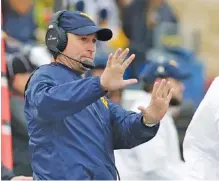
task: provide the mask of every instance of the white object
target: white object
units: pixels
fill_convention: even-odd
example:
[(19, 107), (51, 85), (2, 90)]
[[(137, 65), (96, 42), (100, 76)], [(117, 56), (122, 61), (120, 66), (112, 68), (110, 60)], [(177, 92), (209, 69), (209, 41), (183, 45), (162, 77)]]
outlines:
[[(120, 173), (122, 179), (182, 179), (184, 175), (185, 165), (180, 156), (179, 143), (177, 132), (174, 122), (170, 114), (168, 112), (162, 120), (161, 119), (160, 127), (156, 136), (151, 140), (130, 150), (116, 150), (115, 155), (116, 165)], [(151, 94), (146, 93), (142, 91), (134, 96), (140, 96), (140, 99), (136, 100), (132, 105), (131, 110), (138, 112), (140, 111), (136, 107), (141, 106), (147, 107), (150, 102), (151, 98)], [(127, 98), (131, 104), (130, 99), (134, 97), (131, 93), (130, 96), (126, 97), (127, 102)]]
[(183, 146), (184, 150), (184, 155), (186, 163), (187, 169), (188, 167), (186, 178), (184, 179), (219, 179), (219, 77), (216, 77), (205, 96), (194, 115), (192, 120), (189, 125), (186, 133)]
[(51, 60), (52, 58), (50, 54), (46, 48), (42, 46), (34, 46), (36, 47), (32, 47), (30, 50), (30, 53), (29, 58), (32, 64), (34, 64), (36, 66), (40, 66), (42, 65), (51, 63)]
[(126, 110), (130, 110), (132, 109), (134, 104), (139, 101), (142, 100), (144, 100), (145, 96), (145, 95), (144, 91), (140, 90), (124, 89), (122, 95), (122, 105)]

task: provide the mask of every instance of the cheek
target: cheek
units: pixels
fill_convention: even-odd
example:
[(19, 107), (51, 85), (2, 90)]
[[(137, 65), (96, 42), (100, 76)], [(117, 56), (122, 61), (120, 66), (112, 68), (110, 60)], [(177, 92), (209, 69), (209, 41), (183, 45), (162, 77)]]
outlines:
[(183, 85), (179, 84), (175, 86), (177, 87), (176, 88), (179, 93), (182, 93), (184, 89)]
[(76, 56), (81, 52), (84, 50), (80, 50), (83, 48), (79, 46), (81, 45), (75, 44), (71, 43), (73, 44), (68, 44), (67, 48), (66, 49), (66, 53), (68, 53), (68, 55), (75, 56)]
[(173, 95), (178, 95), (181, 91), (180, 87), (173, 83), (172, 86), (173, 90), (174, 88)]
[(178, 86), (175, 92), (175, 95), (178, 97), (182, 97), (183, 96), (183, 92), (182, 87)]
[(179, 86), (177, 86), (176, 91), (178, 94), (182, 92), (182, 88)]

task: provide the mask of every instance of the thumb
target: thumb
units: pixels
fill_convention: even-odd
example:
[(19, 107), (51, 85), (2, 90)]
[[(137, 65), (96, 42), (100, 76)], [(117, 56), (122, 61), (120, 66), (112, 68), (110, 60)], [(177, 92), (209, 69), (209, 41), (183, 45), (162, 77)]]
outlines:
[(142, 112), (146, 111), (144, 110), (146, 109), (142, 106), (139, 106), (138, 109), (139, 110)]
[(123, 84), (124, 87), (129, 85), (136, 84), (138, 82), (137, 79), (127, 79), (129, 80), (125, 80), (124, 79)]

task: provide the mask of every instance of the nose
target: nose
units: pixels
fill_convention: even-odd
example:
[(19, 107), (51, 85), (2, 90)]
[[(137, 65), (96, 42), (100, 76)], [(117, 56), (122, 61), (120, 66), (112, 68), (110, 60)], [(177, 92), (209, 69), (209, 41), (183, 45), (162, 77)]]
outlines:
[(91, 55), (95, 52), (96, 48), (96, 44), (95, 44), (92, 42), (88, 44), (87, 49), (87, 50)]

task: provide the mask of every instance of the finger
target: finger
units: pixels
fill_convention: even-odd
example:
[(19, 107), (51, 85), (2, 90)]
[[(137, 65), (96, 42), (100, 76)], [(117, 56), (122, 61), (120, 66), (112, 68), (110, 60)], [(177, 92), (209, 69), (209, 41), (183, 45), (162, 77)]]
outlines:
[(26, 180), (33, 180), (33, 177), (25, 177)]
[(169, 93), (171, 88), (171, 84), (170, 81), (168, 81), (163, 91), (163, 97), (166, 98), (167, 97)]
[(164, 79), (163, 78), (160, 84), (156, 93), (157, 98), (158, 97), (162, 97), (164, 89), (166, 85), (166, 80)]
[(20, 179), (21, 180), (33, 180), (32, 176), (31, 178), (25, 178), (27, 177)]
[(139, 106), (138, 109), (139, 110), (143, 113), (147, 110), (142, 106)]
[(135, 58), (135, 54), (132, 54), (122, 65), (123, 69), (125, 70), (131, 63)]
[(155, 82), (153, 88), (152, 92), (152, 96), (153, 98), (156, 97), (156, 93), (158, 89), (159, 85), (159, 83), (157, 82)]
[(113, 63), (112, 62), (113, 54), (111, 52), (108, 57), (107, 66), (108, 67), (110, 67)]
[(122, 64), (124, 60), (128, 54), (129, 53), (129, 49), (127, 48), (122, 52), (121, 53), (119, 57), (118, 56), (117, 62), (120, 64)]
[(169, 93), (166, 98), (167, 102), (169, 103), (172, 97), (174, 89), (172, 88), (169, 92)]
[[(120, 48), (118, 48), (114, 54), (113, 57), (113, 61), (118, 61), (117, 60), (117, 59), (121, 53), (122, 49)], [(115, 63), (116, 63), (117, 62), (115, 62)]]
[(136, 84), (138, 82), (137, 79), (127, 79), (129, 80), (124, 80), (123, 83), (123, 87), (130, 85)]

